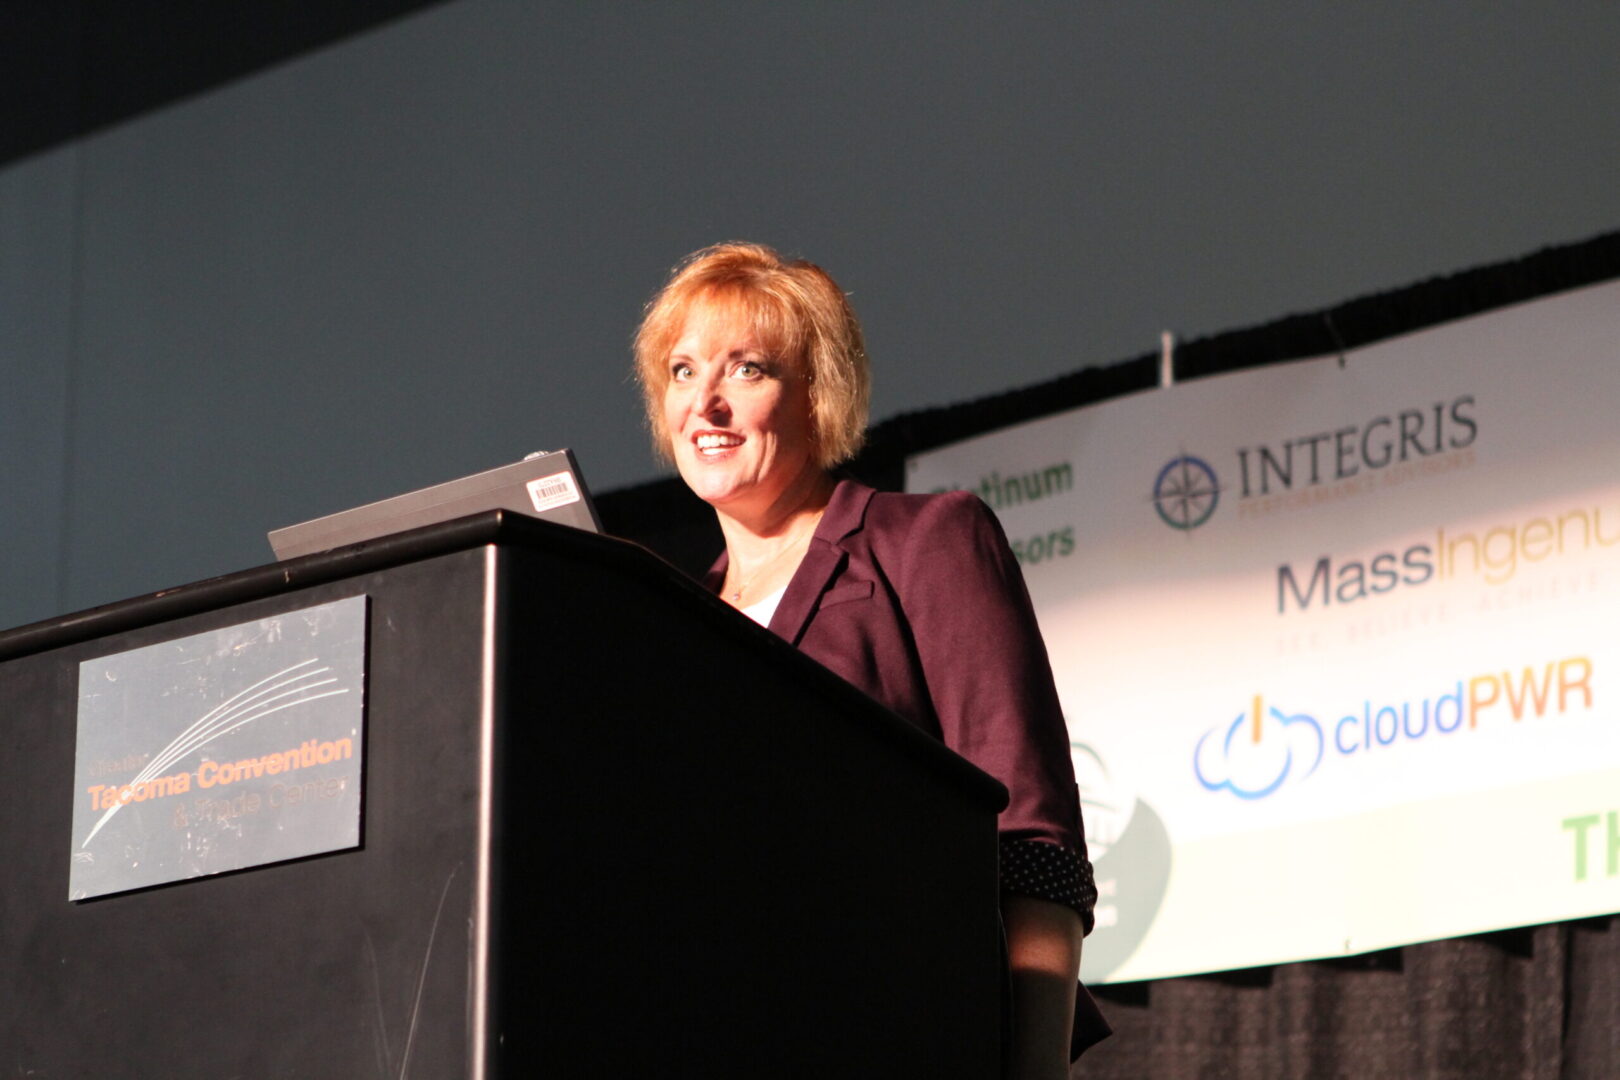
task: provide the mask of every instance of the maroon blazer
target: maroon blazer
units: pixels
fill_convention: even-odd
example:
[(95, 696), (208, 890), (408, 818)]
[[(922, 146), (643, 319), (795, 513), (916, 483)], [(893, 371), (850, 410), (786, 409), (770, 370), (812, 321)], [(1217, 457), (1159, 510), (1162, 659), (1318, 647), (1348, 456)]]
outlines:
[[(1068, 737), (1048, 659), (1021, 572), (996, 518), (977, 496), (964, 492), (925, 496), (882, 493), (847, 478), (839, 482), (804, 557), (770, 621), (769, 629), (1004, 783), (1012, 800), (997, 822), (1002, 838), (1050, 842), (1086, 855)], [(1108, 1026), (1083, 988), (1074, 1039), (1078, 1050), (1108, 1034)], [(717, 592), (728, 564), (723, 553), (705, 580)]]

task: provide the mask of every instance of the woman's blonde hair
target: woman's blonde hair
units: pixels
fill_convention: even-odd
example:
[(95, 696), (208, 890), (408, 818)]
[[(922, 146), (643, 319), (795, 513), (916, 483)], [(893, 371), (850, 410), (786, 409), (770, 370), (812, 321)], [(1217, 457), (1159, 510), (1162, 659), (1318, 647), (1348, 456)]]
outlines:
[(697, 251), (678, 264), (665, 286), (650, 300), (634, 341), (635, 365), (655, 450), (666, 461), (670, 456), (670, 436), (663, 419), (664, 394), (671, 376), (668, 360), (692, 310), (704, 304), (731, 309), (749, 327), (759, 347), (772, 356), (792, 364), (809, 379), (817, 463), (826, 470), (852, 458), (864, 441), (870, 394), (870, 374), (860, 326), (841, 289), (824, 270), (805, 260), (785, 261), (768, 246), (729, 242)]

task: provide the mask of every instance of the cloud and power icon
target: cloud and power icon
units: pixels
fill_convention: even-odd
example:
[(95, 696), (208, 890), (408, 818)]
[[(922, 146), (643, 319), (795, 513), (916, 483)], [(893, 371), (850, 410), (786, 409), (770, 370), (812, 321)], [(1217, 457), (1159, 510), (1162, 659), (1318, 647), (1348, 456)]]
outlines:
[(1193, 761), (1195, 776), (1202, 787), (1213, 792), (1225, 791), (1243, 800), (1258, 800), (1274, 793), (1291, 780), (1297, 782), (1312, 774), (1321, 763), (1326, 745), (1321, 726), (1312, 716), (1302, 713), (1290, 714), (1274, 706), (1267, 709), (1260, 695), (1255, 695), (1250, 710), (1239, 713), (1229, 725), (1206, 732), (1196, 744)]

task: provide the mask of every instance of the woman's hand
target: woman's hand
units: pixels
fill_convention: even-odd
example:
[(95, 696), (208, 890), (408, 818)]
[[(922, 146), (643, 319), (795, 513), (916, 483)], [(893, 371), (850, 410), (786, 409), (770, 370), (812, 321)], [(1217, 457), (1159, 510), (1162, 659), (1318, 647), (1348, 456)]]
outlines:
[(1007, 940), (1013, 999), (1013, 1076), (1018, 1080), (1067, 1080), (1069, 1073), (1069, 1050), (1082, 945), (1082, 925), (1075, 911), (1059, 903), (1013, 894), (1002, 895), (1002, 914)]

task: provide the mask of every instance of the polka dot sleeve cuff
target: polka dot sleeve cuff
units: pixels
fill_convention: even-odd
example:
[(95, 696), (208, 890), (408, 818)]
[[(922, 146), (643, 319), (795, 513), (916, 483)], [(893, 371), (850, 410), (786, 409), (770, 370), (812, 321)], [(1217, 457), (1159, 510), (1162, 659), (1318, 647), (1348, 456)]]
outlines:
[(1079, 913), (1085, 932), (1089, 934), (1093, 926), (1093, 910), (1097, 896), (1091, 865), (1084, 857), (1055, 844), (1042, 841), (1003, 838), (1000, 842), (1000, 887), (1003, 892), (1029, 896), (1062, 904)]

